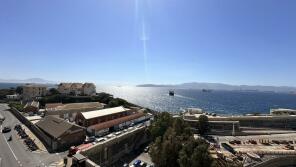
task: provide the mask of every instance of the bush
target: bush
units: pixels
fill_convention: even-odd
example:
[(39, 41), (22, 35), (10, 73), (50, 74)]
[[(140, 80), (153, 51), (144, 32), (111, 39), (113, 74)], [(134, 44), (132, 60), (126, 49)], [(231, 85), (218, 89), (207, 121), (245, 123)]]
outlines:
[(12, 107), (17, 109), (18, 111), (22, 112), (24, 108), (24, 105), (20, 103), (16, 102), (13, 102), (9, 103), (9, 105), (12, 109)]

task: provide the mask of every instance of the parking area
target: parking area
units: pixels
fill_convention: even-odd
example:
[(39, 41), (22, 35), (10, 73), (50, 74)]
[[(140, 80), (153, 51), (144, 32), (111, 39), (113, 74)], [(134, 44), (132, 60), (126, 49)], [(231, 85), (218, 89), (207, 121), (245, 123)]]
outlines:
[(129, 163), (129, 167), (152, 167), (154, 166), (150, 156), (148, 153), (148, 152), (145, 151), (143, 152)]
[(84, 144), (91, 143), (94, 145), (97, 144), (101, 144), (110, 140), (112, 140), (117, 137), (120, 137), (127, 134), (139, 129), (147, 127), (146, 126), (146, 122), (142, 123), (136, 124), (132, 124), (131, 126), (116, 130), (117, 131), (107, 133), (99, 137), (97, 136), (88, 136)]
[[(29, 136), (27, 136), (23, 133), (18, 135), (18, 131), (13, 129), (16, 125), (20, 125), (24, 129), (25, 126), (9, 111), (8, 112), (9, 107), (5, 104), (0, 104), (0, 112), (5, 118), (1, 127), (1, 131), (5, 127), (10, 127), (10, 131), (0, 134), (0, 149), (1, 147), (0, 156), (2, 166), (18, 166), (27, 167), (38, 166), (42, 167), (49, 166), (54, 163), (60, 161), (65, 155), (64, 153), (56, 154), (51, 154), (46, 151), (40, 151), (37, 145), (38, 149), (34, 151), (30, 150), (25, 142), (25, 138), (29, 138), (37, 144), (36, 140), (31, 137), (28, 129), (23, 131)], [(32, 143), (29, 141), (26, 141), (31, 148)], [(21, 136), (25, 137), (22, 139)], [(8, 139), (11, 137), (11, 140)]]

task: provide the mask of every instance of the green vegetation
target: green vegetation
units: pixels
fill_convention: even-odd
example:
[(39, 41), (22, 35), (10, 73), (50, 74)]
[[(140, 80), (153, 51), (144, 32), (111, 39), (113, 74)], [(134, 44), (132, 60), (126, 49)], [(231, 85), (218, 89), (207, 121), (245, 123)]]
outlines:
[(17, 94), (22, 94), (23, 92), (23, 87), (22, 86), (18, 86), (15, 91), (16, 91)]
[(55, 88), (50, 88), (49, 90), (49, 94), (52, 95), (56, 95), (60, 94), (59, 91)]
[(209, 123), (208, 121), (208, 117), (205, 115), (200, 115), (198, 121), (199, 119), (198, 124), (199, 132), (202, 136), (203, 135), (208, 132), (210, 131)]
[(16, 92), (14, 88), (9, 88), (11, 89), (0, 89), (0, 100), (4, 100), (6, 97), (6, 95), (9, 95), (17, 93)]
[(155, 120), (149, 128), (149, 130), (153, 138), (153, 143), (149, 152), (153, 162), (154, 162), (157, 167), (209, 167), (214, 166), (213, 160), (210, 156), (208, 151), (209, 145), (205, 141), (201, 139), (195, 140), (191, 131), (188, 125), (180, 118), (173, 118), (168, 112), (163, 112), (156, 115)]
[(42, 98), (39, 102), (40, 102), (41, 106), (45, 106), (46, 103), (73, 103), (92, 102), (100, 102), (106, 104), (106, 107), (114, 107), (121, 106), (121, 105), (125, 107), (136, 106), (122, 99), (118, 98), (113, 98), (113, 96), (109, 94), (105, 93), (99, 93), (95, 96), (73, 96), (57, 94), (56, 95), (55, 90), (52, 90), (53, 95), (46, 96)]
[(11, 107), (13, 107), (17, 109), (19, 111), (23, 111), (24, 107), (24, 105), (18, 102), (9, 102), (9, 107), (13, 108)]

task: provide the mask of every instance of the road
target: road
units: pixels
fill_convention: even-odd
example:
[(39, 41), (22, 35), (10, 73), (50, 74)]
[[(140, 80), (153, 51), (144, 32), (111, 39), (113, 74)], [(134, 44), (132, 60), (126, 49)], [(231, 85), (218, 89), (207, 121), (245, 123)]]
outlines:
[[(51, 154), (47, 152), (32, 152), (27, 148), (23, 142), (18, 136), (15, 130), (13, 130), (14, 126), (17, 124), (21, 124), (17, 118), (6, 109), (10, 108), (5, 104), (0, 104), (0, 113), (6, 118), (1, 126), (1, 131), (3, 126), (10, 126), (12, 129), (12, 131), (8, 133), (0, 133), (0, 167), (38, 167), (36, 166), (41, 167), (49, 166), (53, 163), (63, 158), (64, 154)], [(8, 143), (7, 138), (11, 135), (13, 139), (13, 140), (9, 142)]]

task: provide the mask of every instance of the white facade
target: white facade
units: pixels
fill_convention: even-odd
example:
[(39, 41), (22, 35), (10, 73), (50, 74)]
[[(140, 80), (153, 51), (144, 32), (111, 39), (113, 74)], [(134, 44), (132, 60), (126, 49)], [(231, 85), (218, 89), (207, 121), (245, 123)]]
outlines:
[(71, 94), (71, 93), (75, 95), (84, 95), (91, 96), (96, 94), (96, 86), (92, 83), (60, 83), (57, 90), (62, 94)]

